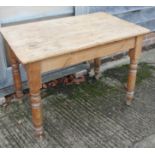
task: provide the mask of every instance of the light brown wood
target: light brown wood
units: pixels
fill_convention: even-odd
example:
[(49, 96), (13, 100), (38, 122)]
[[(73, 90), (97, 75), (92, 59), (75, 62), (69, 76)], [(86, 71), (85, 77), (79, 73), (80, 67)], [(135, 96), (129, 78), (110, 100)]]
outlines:
[(129, 49), (130, 65), (128, 78), (127, 87), (127, 104), (130, 105), (132, 100), (133, 100), (134, 95), (134, 91), (135, 87), (136, 79), (138, 59), (140, 55), (142, 46), (143, 36), (138, 36), (136, 39), (135, 48), (130, 50)]
[(32, 119), (37, 136), (43, 136), (43, 129), (42, 106), (40, 94), (41, 82), (41, 73), (47, 72), (53, 70), (63, 68), (79, 63), (90, 60), (94, 60), (95, 64), (95, 72), (97, 76), (99, 74), (99, 70), (100, 62), (99, 58), (122, 52), (129, 50), (129, 54), (131, 62), (127, 86), (127, 103), (130, 103), (133, 98), (133, 94), (136, 80), (137, 62), (141, 51), (142, 41), (143, 35), (149, 32), (149, 30), (140, 26), (136, 25), (120, 19), (108, 14), (104, 13), (97, 13), (93, 14), (54, 20), (50, 20), (12, 26), (0, 29), (4, 38), (9, 45), (12, 52), (11, 53), (10, 59), (13, 65), (13, 70), (16, 92), (21, 89), (21, 80), (19, 74), (19, 69), (17, 63), (17, 59), (25, 66), (28, 78), (28, 82), (30, 90), (30, 94), (32, 111)]
[(95, 13), (93, 14), (85, 15), (73, 17), (69, 17), (60, 19), (50, 20), (43, 21), (6, 27), (0, 29), (1, 32), (20, 61), (24, 64), (41, 60), (51, 57), (59, 56), (67, 53), (71, 53), (101, 45), (125, 39), (148, 33), (150, 31), (147, 29), (142, 27), (126, 21), (105, 13)]
[(11, 49), (7, 43), (5, 41), (5, 45), (9, 58), (12, 68), (12, 72), (14, 83), (16, 93), (16, 97), (19, 99), (21, 99), (23, 96), (22, 87), (22, 83), (19, 67), (19, 63), (16, 57)]
[(27, 65), (26, 66), (27, 75), (28, 79), (28, 83), (30, 91), (31, 106), (32, 112), (32, 120), (34, 127), (36, 136), (38, 137), (42, 137), (43, 135), (43, 126), (42, 109), (42, 105), (40, 93), (41, 86), (42, 82), (41, 81), (40, 64), (38, 63), (32, 63)]
[(89, 60), (91, 60), (95, 58), (107, 56), (121, 51), (125, 51), (131, 48), (134, 48), (135, 44), (135, 38), (130, 38), (132, 39), (128, 39), (115, 42), (104, 45), (102, 45), (95, 47), (79, 51), (72, 53), (65, 54), (60, 56), (58, 56), (44, 60), (41, 61), (41, 71), (42, 73), (47, 72), (51, 70), (63, 68), (79, 63)]

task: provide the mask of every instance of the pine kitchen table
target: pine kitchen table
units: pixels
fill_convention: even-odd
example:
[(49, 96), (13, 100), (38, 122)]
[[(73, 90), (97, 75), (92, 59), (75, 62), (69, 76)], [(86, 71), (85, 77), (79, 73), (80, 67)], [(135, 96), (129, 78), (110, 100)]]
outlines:
[(140, 26), (128, 22), (108, 14), (104, 13), (96, 13), (92, 14), (70, 17), (52, 20), (48, 20), (16, 25), (5, 27), (0, 29), (5, 41), (10, 61), (12, 65), (12, 69), (17, 99), (23, 97), (21, 78), (19, 68), (19, 62), (23, 65), (27, 74), (30, 93), (30, 98), (32, 110), (32, 119), (36, 135), (42, 138), (43, 132), (43, 126), (42, 105), (41, 100), (40, 91), (42, 84), (41, 74), (52, 70), (64, 68), (75, 64), (90, 60), (94, 60), (95, 66), (94, 68), (96, 76), (99, 74), (100, 61), (100, 57), (110, 56), (119, 52), (129, 51), (130, 63), (127, 86), (127, 104), (131, 103), (134, 94), (134, 90), (136, 78), (137, 66), (137, 62), (141, 52), (143, 37), (146, 34), (150, 32), (149, 30)]

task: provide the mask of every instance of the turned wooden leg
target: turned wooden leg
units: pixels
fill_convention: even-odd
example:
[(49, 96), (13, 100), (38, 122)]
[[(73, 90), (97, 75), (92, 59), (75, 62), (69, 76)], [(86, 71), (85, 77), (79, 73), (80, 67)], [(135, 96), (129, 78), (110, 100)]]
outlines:
[(101, 63), (101, 62), (100, 58), (96, 58), (95, 60), (94, 58), (94, 68), (95, 78), (98, 79), (101, 77), (100, 67)]
[(44, 137), (43, 136), (43, 126), (42, 109), (42, 105), (40, 93), (41, 85), (41, 79), (40, 68), (40, 64), (38, 63), (32, 63), (34, 64), (30, 64), (26, 66), (27, 73), (28, 77), (28, 81), (30, 92), (30, 96), (32, 112), (32, 119), (35, 131), (35, 135), (40, 138)]
[(12, 71), (14, 83), (16, 93), (16, 97), (18, 98), (22, 98), (23, 94), (22, 89), (22, 82), (20, 74), (19, 65), (19, 63), (16, 57), (13, 52), (7, 44), (6, 45), (7, 49), (10, 62), (12, 67)]
[(144, 37), (140, 36), (136, 38), (136, 42), (135, 47), (134, 49), (129, 50), (130, 64), (128, 77), (127, 88), (127, 105), (130, 105), (134, 97), (134, 92), (136, 80), (138, 59), (140, 55), (142, 46), (142, 42), (143, 38)]
[[(127, 90), (127, 104), (130, 105), (132, 100), (133, 100), (134, 94), (134, 90), (136, 81), (137, 67), (137, 61), (136, 61), (131, 58), (130, 63), (129, 74), (128, 75)], [(131, 51), (128, 53), (132, 52), (134, 51)]]

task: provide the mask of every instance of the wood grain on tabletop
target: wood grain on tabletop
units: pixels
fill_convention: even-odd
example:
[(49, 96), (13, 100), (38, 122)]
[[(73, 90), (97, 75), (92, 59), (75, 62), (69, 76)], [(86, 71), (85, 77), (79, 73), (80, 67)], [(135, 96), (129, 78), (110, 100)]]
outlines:
[(69, 17), (58, 19), (35, 22), (6, 27), (0, 29), (2, 34), (20, 61), (25, 64), (64, 54), (77, 51), (112, 42), (125, 39), (136, 36), (145, 34), (149, 32), (149, 30), (140, 26), (128, 22), (120, 19), (111, 15), (104, 13), (95, 13), (91, 14), (79, 16)]

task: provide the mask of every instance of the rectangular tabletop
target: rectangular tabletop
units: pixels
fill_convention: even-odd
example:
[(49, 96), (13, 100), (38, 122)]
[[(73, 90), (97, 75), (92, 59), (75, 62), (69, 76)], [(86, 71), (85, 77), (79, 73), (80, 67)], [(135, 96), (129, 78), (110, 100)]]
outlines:
[(3, 36), (10, 46), (19, 60), (24, 64), (26, 64), (40, 60), (44, 60), (45, 59), (50, 58), (68, 53), (74, 52), (85, 49), (121, 40), (126, 39), (140, 35), (143, 35), (149, 32), (149, 30), (140, 26), (128, 22), (108, 14), (104, 13), (96, 13), (92, 14), (71, 17), (67, 17), (59, 19), (49, 20), (23, 24), (1, 28), (0, 30)]

